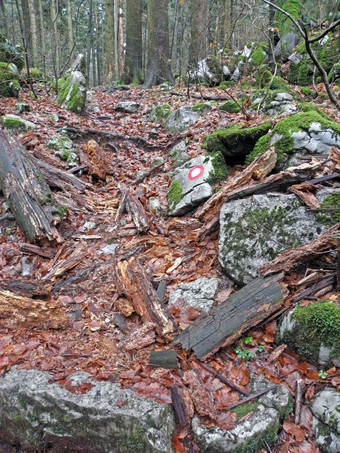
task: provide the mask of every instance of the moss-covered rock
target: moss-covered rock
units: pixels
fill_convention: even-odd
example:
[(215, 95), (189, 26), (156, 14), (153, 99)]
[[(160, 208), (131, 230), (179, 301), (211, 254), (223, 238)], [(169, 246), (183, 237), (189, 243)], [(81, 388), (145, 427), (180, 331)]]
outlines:
[(152, 122), (162, 122), (166, 120), (170, 114), (171, 112), (170, 105), (168, 104), (160, 104), (162, 105), (158, 105), (153, 108), (149, 115), (149, 120)]
[(281, 92), (285, 92), (290, 93), (291, 91), (290, 87), (286, 81), (281, 77), (277, 76), (273, 76), (273, 74), (267, 69), (265, 69), (265, 70), (259, 73), (257, 77), (257, 81), (259, 88), (269, 88), (269, 86), (271, 90), (278, 90)]
[(57, 99), (59, 104), (69, 110), (79, 114), (84, 109), (86, 100), (86, 79), (83, 73), (86, 63), (83, 55), (79, 54), (75, 62), (72, 67), (67, 73), (65, 77), (58, 80), (58, 97)]
[(296, 164), (298, 158), (307, 154), (329, 154), (332, 146), (337, 146), (340, 150), (340, 125), (335, 122), (330, 118), (312, 109), (311, 110), (293, 115), (277, 123), (271, 132), (269, 139), (263, 139), (255, 145), (254, 149), (247, 158), (247, 163), (249, 163), (258, 155), (266, 151), (265, 147), (266, 143), (270, 146), (274, 146), (276, 152), (278, 157), (276, 169), (283, 169)]
[[(40, 69), (36, 67), (32, 67), (31, 69), (30, 67), (30, 75), (31, 81), (37, 83), (42, 82), (44, 81), (44, 77), (43, 73)], [(26, 68), (22, 70), (20, 74), (20, 80), (23, 82), (28, 80), (28, 74)]]
[(325, 300), (313, 303), (307, 306), (297, 307), (284, 318), (279, 329), (279, 339), (284, 342), (297, 351), (301, 358), (314, 364), (319, 367), (326, 368), (335, 363), (338, 367), (340, 363), (340, 307), (331, 301)]
[(211, 106), (210, 103), (197, 103), (192, 106), (192, 110), (197, 113), (201, 115), (202, 115), (207, 111), (211, 110)]
[(55, 135), (51, 137), (47, 143), (47, 148), (52, 149), (56, 151), (56, 155), (62, 159), (62, 160), (66, 161), (69, 167), (75, 166), (79, 164), (79, 161), (77, 153), (72, 141), (68, 136), (59, 135)]
[(20, 70), (24, 67), (23, 48), (19, 45), (14, 45), (4, 34), (0, 32), (0, 61), (12, 63)]
[(218, 129), (211, 134), (204, 137), (203, 146), (210, 152), (220, 151), (226, 158), (236, 157), (241, 159), (254, 149), (255, 144), (259, 138), (267, 133), (271, 127), (271, 123), (264, 123), (257, 126), (249, 127), (244, 127), (234, 124), (226, 128)]
[(225, 111), (229, 113), (237, 113), (241, 111), (242, 107), (242, 101), (238, 102), (231, 100), (229, 101), (227, 101), (220, 106), (219, 107), (220, 110)]
[(36, 128), (35, 124), (20, 117), (15, 115), (9, 114), (7, 115), (3, 115), (1, 118), (1, 123), (3, 127), (9, 130), (16, 131), (27, 131), (32, 130)]
[(0, 62), (0, 97), (18, 97), (20, 89), (20, 85), (18, 81), (18, 69), (15, 64), (6, 62)]

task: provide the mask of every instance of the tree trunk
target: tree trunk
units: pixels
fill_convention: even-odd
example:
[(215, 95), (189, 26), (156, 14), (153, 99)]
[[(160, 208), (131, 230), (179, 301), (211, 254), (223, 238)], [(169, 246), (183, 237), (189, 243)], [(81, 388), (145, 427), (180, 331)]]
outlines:
[(269, 67), (272, 72), (274, 72), (275, 68), (275, 61), (274, 50), (275, 46), (274, 39), (275, 31), (274, 33), (275, 21), (275, 10), (273, 6), (269, 4), (269, 48), (268, 61)]
[(54, 72), (56, 80), (60, 77), (60, 51), (59, 34), (57, 21), (58, 17), (58, 0), (51, 0), (51, 10), (50, 8), (51, 18), (52, 28), (53, 44), (52, 49)]
[(148, 0), (148, 17), (147, 21), (148, 35), (148, 43), (147, 50), (148, 54), (144, 87), (148, 88), (166, 81), (174, 82), (171, 70), (170, 61), (169, 39), (168, 20), (168, 0)]
[(88, 26), (87, 47), (87, 80), (89, 86), (90, 84), (90, 76), (91, 56), (91, 49), (93, 49), (93, 0), (89, 0), (89, 9)]
[(32, 67), (34, 63), (33, 55), (32, 36), (29, 5), (29, 0), (21, 0), (21, 4), (23, 21), (24, 36), (25, 44), (25, 52), (27, 52), (28, 62), (29, 62), (29, 66)]
[(4, 30), (6, 37), (8, 37), (8, 28), (6, 10), (4, 0), (0, 0), (0, 29)]
[(73, 32), (72, 13), (72, 8), (71, 1), (67, 0), (67, 19), (68, 39), (68, 45), (70, 56), (70, 61), (73, 62), (74, 58), (74, 36)]
[(231, 28), (232, 30), (231, 22), (232, 2), (232, 0), (226, 0), (225, 3), (225, 8), (224, 25), (223, 30), (224, 28), (224, 48), (229, 49), (231, 49)]
[(195, 3), (192, 19), (191, 32), (191, 40), (189, 52), (189, 69), (196, 68), (199, 61), (200, 61), (206, 56), (207, 52), (207, 31), (208, 25), (207, 21), (208, 11), (208, 0), (196, 0)]
[(116, 71), (115, 66), (115, 57), (114, 34), (114, 0), (105, 0), (105, 79), (106, 83), (110, 83), (114, 80)]
[(141, 0), (126, 0), (126, 48), (125, 69), (124, 71), (127, 82), (135, 81), (140, 83), (142, 67), (142, 21)]
[(16, 141), (2, 131), (0, 131), (0, 186), (14, 216), (18, 224), (30, 241), (45, 238), (51, 240), (60, 239), (56, 230), (52, 225), (53, 217), (51, 212), (53, 208), (53, 196), (39, 168), (20, 143)]
[(39, 16), (38, 23), (38, 40), (39, 52), (40, 59), (42, 63), (42, 67), (44, 71), (45, 78), (46, 80), (46, 59), (45, 34), (44, 17), (43, 15), (42, 0), (38, 0), (38, 18)]
[(37, 15), (35, 5), (35, 1), (33, 0), (29, 0), (29, 11), (31, 28), (32, 46), (32, 64), (37, 66), (38, 62), (37, 52), (38, 52), (37, 30)]

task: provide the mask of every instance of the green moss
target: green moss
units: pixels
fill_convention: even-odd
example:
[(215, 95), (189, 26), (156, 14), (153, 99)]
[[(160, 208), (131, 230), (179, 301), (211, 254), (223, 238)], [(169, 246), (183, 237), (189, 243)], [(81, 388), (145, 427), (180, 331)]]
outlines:
[(212, 157), (213, 172), (210, 172), (208, 179), (207, 177), (207, 182), (212, 185), (216, 184), (225, 179), (228, 175), (228, 169), (222, 154), (219, 152), (215, 152), (211, 153), (207, 153), (206, 155)]
[(219, 151), (227, 155), (245, 155), (252, 151), (258, 139), (267, 133), (271, 126), (271, 123), (264, 123), (257, 126), (247, 128), (243, 128), (234, 124), (229, 127), (215, 130), (213, 133), (204, 137), (202, 146), (206, 148), (210, 152)]
[(199, 103), (194, 105), (193, 104), (192, 109), (193, 111), (199, 113), (201, 115), (203, 115), (206, 111), (211, 110), (211, 105), (207, 103)]
[(168, 207), (169, 207), (168, 211), (171, 212), (174, 208), (181, 200), (183, 196), (182, 188), (181, 187), (180, 183), (176, 180), (172, 181), (172, 182), (167, 195)]
[(277, 432), (278, 433), (280, 427), (278, 422), (277, 422), (267, 428), (266, 431), (256, 436), (250, 441), (240, 445), (233, 450), (233, 453), (258, 453), (263, 448), (267, 449), (267, 445), (274, 445), (278, 438)]
[(302, 112), (315, 112), (319, 115), (327, 120), (330, 120), (330, 118), (325, 112), (320, 109), (315, 105), (309, 102), (300, 102), (302, 103), (298, 103), (297, 106)]
[(80, 94), (79, 86), (77, 83), (73, 83), (72, 88), (70, 95), (70, 99), (67, 101), (65, 105), (67, 109), (76, 113), (81, 113), (85, 105), (85, 100)]
[(337, 223), (340, 222), (340, 192), (334, 192), (328, 196), (322, 201), (318, 210), (315, 215), (316, 220), (321, 223), (328, 227), (328, 228)]
[(258, 155), (262, 154), (267, 151), (270, 145), (269, 146), (270, 135), (268, 134), (263, 136), (257, 141), (253, 150), (247, 157), (245, 162), (248, 166)]
[(18, 116), (12, 115), (5, 115), (1, 117), (1, 123), (4, 128), (14, 130), (23, 130), (25, 131), (32, 130), (35, 128), (34, 124), (24, 120)]
[(239, 406), (233, 409), (232, 408), (232, 412), (236, 413), (237, 416), (236, 423), (245, 416), (249, 414), (251, 412), (255, 411), (258, 407), (260, 403), (257, 401), (251, 401), (253, 402), (246, 403)]
[(57, 215), (61, 218), (59, 219), (63, 220), (68, 216), (68, 212), (69, 212), (67, 207), (59, 205), (56, 209)]
[(120, 441), (119, 443), (119, 447), (120, 447), (119, 451), (124, 452), (137, 452), (143, 453), (148, 445), (147, 439), (145, 433), (140, 426), (137, 426), (137, 427), (130, 435), (126, 437), (126, 439)]
[(266, 61), (267, 57), (267, 53), (268, 45), (265, 43), (259, 43), (256, 47), (251, 53), (251, 64), (257, 67), (261, 65)]
[(18, 70), (16, 66), (12, 63), (0, 62), (0, 96), (5, 97), (18, 97), (20, 89), (20, 85), (18, 81)]
[(157, 121), (161, 122), (167, 119), (171, 112), (169, 104), (161, 104), (163, 105), (159, 105), (154, 108), (151, 113), (150, 118), (151, 121)]
[(229, 100), (231, 101), (227, 101), (219, 107), (220, 110), (225, 111), (229, 113), (237, 113), (241, 111), (241, 108), (240, 104), (235, 101)]
[(307, 87), (301, 87), (301, 91), (304, 96), (308, 96), (308, 97), (313, 95), (315, 92), (311, 89)]
[(62, 78), (58, 79), (58, 97), (57, 99), (59, 104), (60, 104), (65, 100), (69, 90), (70, 80), (71, 82), (71, 74), (68, 74), (66, 78)]
[(340, 308), (328, 300), (324, 300), (304, 307), (298, 307), (293, 311), (292, 319), (296, 320), (298, 324), (293, 330), (295, 346), (303, 360), (309, 360), (314, 363), (318, 363), (318, 356), (321, 343), (329, 348), (334, 349), (333, 356), (339, 356), (340, 352)]
[(259, 87), (261, 88), (265, 88), (269, 86), (270, 83), (270, 89), (273, 90), (278, 90), (278, 92), (291, 92), (290, 88), (288, 84), (282, 77), (276, 76), (273, 77), (273, 74), (268, 70), (263, 70), (265, 71), (261, 72), (257, 78), (257, 82)]
[(235, 84), (237, 82), (233, 81), (222, 81), (219, 86), (220, 89), (227, 89), (232, 88)]
[[(300, 18), (301, 8), (302, 2), (299, 0), (279, 0), (277, 4), (280, 8), (289, 13), (297, 22)], [(279, 11), (277, 9), (275, 12), (275, 24), (279, 31), (281, 37), (282, 36), (292, 30), (293, 26), (292, 23), (288, 17)]]

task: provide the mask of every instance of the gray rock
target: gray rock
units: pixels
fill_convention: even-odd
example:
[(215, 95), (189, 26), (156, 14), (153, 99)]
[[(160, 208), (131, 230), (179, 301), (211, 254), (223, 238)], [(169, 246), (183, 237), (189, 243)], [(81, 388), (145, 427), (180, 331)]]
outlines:
[(33, 370), (18, 370), (12, 368), (0, 381), (0, 424), (1, 438), (5, 441), (19, 444), (22, 448), (41, 451), (54, 446), (54, 451), (67, 451), (111, 453), (143, 452), (152, 453), (166, 453), (173, 452), (171, 440), (175, 427), (174, 417), (171, 405), (161, 404), (155, 401), (137, 396), (130, 390), (124, 390), (117, 383), (92, 381), (87, 373), (80, 372), (70, 377), (73, 386), (87, 382), (94, 385), (86, 394), (72, 393), (56, 383), (50, 383), (51, 376), (44, 372)]
[(87, 221), (89, 222), (85, 222), (84, 227), (83, 225), (84, 230), (88, 231), (89, 230), (94, 229), (96, 227), (96, 223), (91, 221)]
[[(281, 422), (288, 414), (291, 407), (289, 391), (282, 386), (276, 386), (276, 388), (257, 400), (257, 401), (248, 408), (252, 415), (244, 421), (237, 422), (235, 427), (231, 430), (224, 430), (218, 427), (210, 428), (201, 425), (197, 416), (195, 416), (192, 423), (193, 431), (196, 437), (202, 452), (209, 453), (230, 453), (239, 451), (250, 452), (260, 451), (261, 447), (265, 446), (265, 441), (269, 444), (275, 443)], [(269, 386), (269, 382), (261, 378), (258, 383), (253, 382), (253, 393)]]
[(140, 108), (140, 104), (130, 101), (120, 101), (122, 102), (117, 103), (115, 107), (114, 108), (115, 111), (119, 111), (121, 112), (128, 113), (132, 114), (138, 112)]
[(164, 126), (167, 131), (173, 134), (177, 134), (187, 130), (190, 126), (198, 121), (200, 117), (197, 113), (194, 112), (190, 106), (183, 106), (171, 113), (167, 119)]
[(162, 214), (161, 213), (161, 207), (159, 199), (156, 197), (150, 197), (148, 201), (148, 211), (150, 212), (154, 212), (158, 215)]
[(108, 255), (115, 254), (116, 250), (119, 246), (119, 244), (114, 243), (112, 244), (108, 244), (99, 249), (99, 253), (102, 253)]
[(199, 309), (203, 312), (208, 312), (212, 306), (219, 286), (219, 278), (200, 278), (196, 280), (188, 283), (180, 283), (170, 296), (169, 301), (169, 305), (173, 305), (179, 300), (183, 301), (185, 306), (191, 306)]
[(47, 143), (47, 148), (52, 149), (56, 151), (56, 155), (61, 159), (67, 162), (69, 168), (71, 167), (79, 165), (79, 161), (78, 157), (77, 152), (72, 141), (68, 136), (62, 135), (57, 134), (50, 137)]
[(326, 388), (317, 394), (314, 398), (312, 406), (313, 418), (313, 429), (315, 433), (315, 438), (318, 445), (323, 453), (339, 453), (340, 449), (340, 393), (334, 389), (330, 389)]
[(291, 55), (293, 50), (296, 46), (297, 45), (299, 40), (299, 36), (297, 33), (293, 32), (289, 32), (283, 36), (282, 37), (275, 47), (274, 52), (275, 59), (276, 58), (280, 58), (284, 62), (288, 61), (289, 56)]
[[(260, 266), (276, 257), (279, 253), (286, 249), (309, 242), (325, 231), (327, 227), (316, 221), (314, 214), (305, 206), (304, 206), (294, 194), (289, 195), (270, 193), (265, 195), (256, 195), (252, 197), (228, 202), (223, 205), (220, 215), (219, 260), (222, 266), (229, 275), (237, 281), (244, 283), (248, 283), (258, 275), (258, 270)], [(331, 193), (327, 190), (323, 190), (318, 193), (318, 199), (321, 200)]]
[(26, 112), (30, 112), (30, 105), (26, 103), (20, 102), (15, 104), (15, 109), (19, 114), (22, 113)]
[(272, 116), (284, 113), (285, 114), (292, 114), (297, 113), (298, 110), (296, 104), (292, 95), (285, 92), (280, 92), (282, 93), (277, 93), (273, 99), (265, 102), (263, 107), (260, 112)]
[(85, 106), (87, 90), (86, 89), (86, 75), (85, 77), (86, 61), (84, 55), (78, 54), (76, 60), (66, 74), (66, 77), (58, 80), (59, 93), (58, 98), (58, 103), (65, 108), (76, 113), (81, 113)]
[(23, 256), (20, 261), (21, 263), (21, 274), (23, 277), (30, 276), (31, 276), (31, 263), (28, 256)]
[(36, 128), (35, 124), (16, 115), (10, 114), (6, 114), (8, 115), (3, 115), (1, 118), (1, 123), (4, 128), (8, 130), (17, 131), (28, 131), (33, 130)]
[(184, 140), (179, 143), (173, 147), (170, 153), (170, 156), (173, 160), (173, 168), (176, 169), (182, 166), (187, 162), (191, 159), (190, 158), (189, 155), (185, 152), (186, 148), (186, 144), (185, 140)]
[(150, 167), (152, 169), (160, 166), (164, 164), (164, 158), (162, 156), (158, 156), (160, 157), (157, 157), (151, 162)]
[(303, 57), (300, 53), (296, 52), (293, 53), (293, 54), (289, 56), (288, 60), (292, 63), (294, 64), (298, 64), (302, 61)]

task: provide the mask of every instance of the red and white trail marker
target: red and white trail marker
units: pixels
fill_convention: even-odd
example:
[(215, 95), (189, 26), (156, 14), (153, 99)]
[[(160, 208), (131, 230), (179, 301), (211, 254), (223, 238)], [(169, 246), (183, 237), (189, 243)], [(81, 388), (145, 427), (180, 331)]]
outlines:
[(188, 176), (190, 180), (194, 180), (201, 176), (202, 175), (204, 171), (204, 167), (202, 165), (198, 165), (189, 170)]

